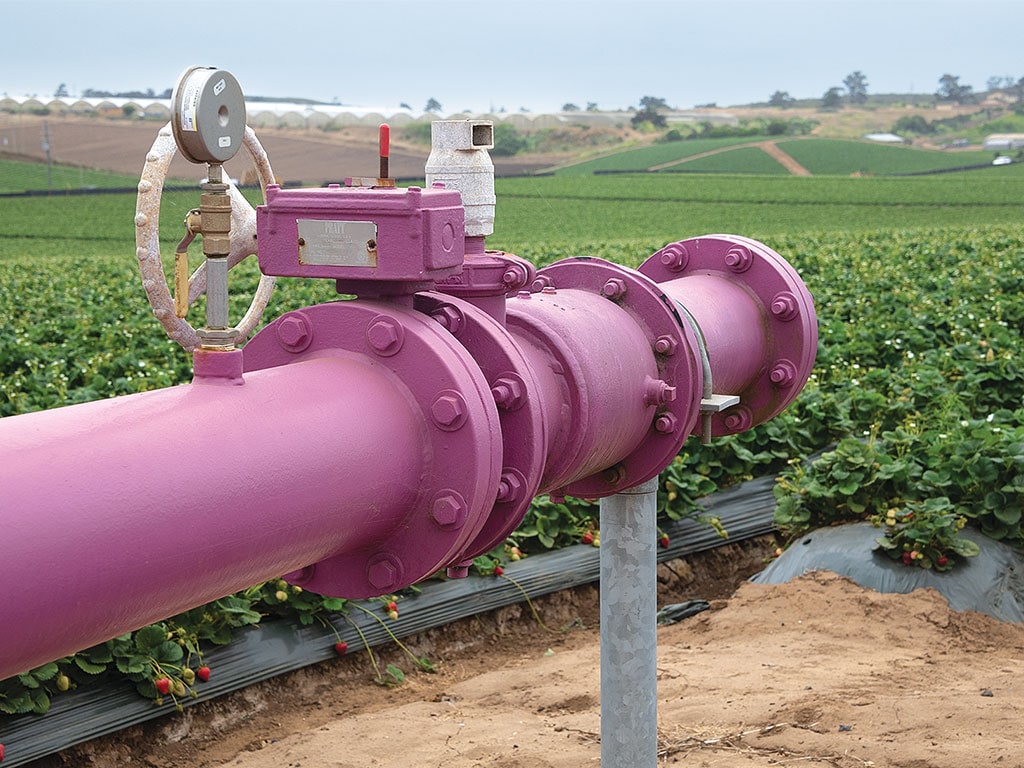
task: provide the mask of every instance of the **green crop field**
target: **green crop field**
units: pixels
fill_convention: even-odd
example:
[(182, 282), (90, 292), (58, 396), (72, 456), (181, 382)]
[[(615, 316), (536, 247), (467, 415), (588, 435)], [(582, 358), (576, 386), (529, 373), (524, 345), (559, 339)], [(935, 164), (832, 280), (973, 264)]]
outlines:
[[(789, 177), (712, 174), (651, 174), (497, 180), (497, 230), (488, 243), (544, 264), (567, 256), (596, 256), (634, 266), (667, 242), (714, 232), (729, 232), (761, 239), (796, 266), (816, 299), (820, 337), (816, 367), (801, 397), (779, 417), (748, 432), (704, 446), (692, 440), (662, 476), (658, 510), (670, 518), (694, 514), (696, 498), (747, 478), (768, 474), (779, 477), (777, 523), (786, 534), (851, 519), (875, 519), (891, 553), (916, 567), (951, 569), (972, 554), (956, 533), (966, 523), (1017, 545), (1023, 544), (1024, 461), (1024, 178), (1011, 167), (978, 173), (896, 178)], [(139, 281), (134, 254), (134, 194), (0, 199), (0, 417), (188, 381), (190, 358), (165, 337), (151, 315)], [(169, 631), (191, 639), (173, 656), (191, 658), (206, 643), (227, 641), (234, 618), (287, 615), (309, 624), (345, 606), (307, 593), (281, 601), (276, 583), (164, 622), (132, 642), (117, 640), (0, 684), (0, 713), (44, 712), (62, 674), (85, 686), (100, 671), (121, 669), (147, 697), (157, 698), (151, 666), (128, 661), (147, 654), (163, 664)], [(574, 543), (594, 522), (594, 507), (539, 500), (512, 539), (516, 547), (531, 553)], [(334, 297), (331, 283), (281, 279), (268, 316)], [(198, 191), (166, 194), (161, 214), (166, 255), (172, 253), (185, 212), (198, 203)], [(248, 262), (232, 278), (232, 313), (240, 318), (257, 273)], [(510, 557), (511, 548), (500, 547), (476, 564), (481, 574)], [(806, 457), (834, 445), (813, 463)]]
[(137, 178), (101, 171), (54, 165), (48, 169), (46, 164), (0, 159), (0, 194), (17, 193), (33, 190), (52, 190), (56, 192), (71, 190), (89, 189), (132, 188), (139, 182)]
[(990, 165), (994, 155), (990, 152), (978, 151), (946, 152), (935, 150), (926, 150), (896, 145), (879, 144), (866, 141), (847, 141), (828, 139), (802, 139), (777, 142), (779, 147), (815, 175), (848, 175), (857, 173), (878, 175), (916, 173), (975, 165)]
[(863, 141), (817, 138), (746, 137), (676, 141), (618, 152), (564, 167), (555, 172), (560, 176), (575, 176), (606, 172), (644, 171), (652, 169), (705, 173), (742, 173), (754, 175), (781, 173), (777, 163), (751, 144), (771, 140), (814, 175), (897, 175), (934, 172), (969, 166), (989, 165), (994, 157), (993, 153), (979, 150), (950, 152)]

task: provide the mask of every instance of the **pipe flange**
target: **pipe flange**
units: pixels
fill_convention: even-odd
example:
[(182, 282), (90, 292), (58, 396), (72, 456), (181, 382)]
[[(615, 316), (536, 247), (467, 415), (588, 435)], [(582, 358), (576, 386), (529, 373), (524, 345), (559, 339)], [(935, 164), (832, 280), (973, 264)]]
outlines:
[(492, 396), (497, 406), (501, 427), (503, 466), (496, 499), (481, 531), (456, 560), (465, 561), (486, 553), (503, 542), (521, 522), (538, 490), (543, 472), (547, 442), (539, 387), (530, 364), (509, 332), (494, 318), (470, 302), (443, 293), (425, 292), (414, 296), (414, 308), (432, 318), (455, 337), (466, 349), (479, 366), (490, 385)]
[(717, 436), (733, 434), (765, 422), (776, 416), (796, 398), (811, 373), (817, 350), (817, 321), (812, 297), (797, 272), (774, 250), (754, 239), (728, 234), (714, 234), (669, 244), (652, 255), (640, 266), (639, 271), (663, 287), (669, 294), (683, 293), (675, 286), (685, 286), (688, 277), (699, 276), (717, 277), (739, 285), (756, 300), (766, 334), (766, 347), (755, 376), (742, 391), (716, 392), (716, 394), (738, 395), (745, 410), (742, 418), (728, 408), (711, 416), (711, 434)]
[(650, 408), (650, 426), (640, 444), (613, 466), (585, 477), (573, 480), (554, 490), (557, 495), (570, 495), (582, 498), (602, 498), (637, 485), (657, 476), (679, 451), (698, 421), (703, 385), (703, 371), (700, 355), (700, 342), (693, 328), (679, 313), (675, 304), (648, 278), (636, 271), (598, 258), (576, 257), (557, 262), (539, 271), (537, 284), (540, 288), (540, 299), (545, 299), (545, 292), (575, 289), (599, 295), (615, 303), (628, 314), (647, 337), (659, 378), (638, 382), (638, 394)]
[[(408, 436), (420, 446), (422, 470), (418, 477), (393, 477), (392, 482), (407, 485), (414, 499), (407, 509), (394, 511), (389, 528), (369, 540), (289, 575), (296, 584), (325, 595), (359, 599), (392, 592), (431, 576), (459, 555), (481, 534), (492, 508), (502, 475), (501, 427), (490, 384), (468, 351), (433, 319), (410, 308), (382, 301), (352, 300), (317, 305), (301, 309), (302, 345), (292, 343), (297, 322), (293, 312), (282, 316), (262, 330), (243, 348), (246, 372), (327, 356), (361, 356), (369, 365), (386, 371), (394, 386), (406, 396), (421, 432)], [(366, 510), (367, 515), (384, 515), (384, 510)]]

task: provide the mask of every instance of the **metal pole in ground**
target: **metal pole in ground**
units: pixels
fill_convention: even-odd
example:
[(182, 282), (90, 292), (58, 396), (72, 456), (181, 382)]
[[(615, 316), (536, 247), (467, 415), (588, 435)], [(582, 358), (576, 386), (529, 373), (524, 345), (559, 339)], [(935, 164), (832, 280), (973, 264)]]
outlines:
[(653, 479), (600, 501), (600, 657), (601, 721), (601, 768), (657, 768), (656, 612), (657, 608), (656, 579), (656, 519), (658, 478)]

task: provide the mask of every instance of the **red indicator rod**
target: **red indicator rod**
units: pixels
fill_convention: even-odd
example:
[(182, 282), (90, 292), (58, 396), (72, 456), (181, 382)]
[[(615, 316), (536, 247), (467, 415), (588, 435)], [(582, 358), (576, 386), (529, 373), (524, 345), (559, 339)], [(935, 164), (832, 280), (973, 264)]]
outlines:
[(390, 141), (390, 126), (385, 123), (380, 125), (379, 132), (379, 152), (380, 158), (379, 173), (379, 177), (384, 179), (389, 178), (389, 163)]

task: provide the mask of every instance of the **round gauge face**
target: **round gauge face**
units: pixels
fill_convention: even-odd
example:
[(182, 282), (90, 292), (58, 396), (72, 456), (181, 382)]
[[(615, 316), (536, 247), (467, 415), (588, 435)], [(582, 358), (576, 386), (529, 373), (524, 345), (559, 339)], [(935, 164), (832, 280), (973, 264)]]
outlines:
[(233, 157), (242, 144), (246, 123), (244, 95), (236, 79), (228, 72), (210, 67), (193, 67), (186, 70), (179, 79), (172, 97), (172, 128), (177, 146), (187, 159), (195, 163), (222, 163)]

